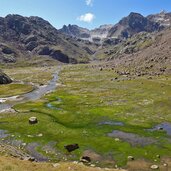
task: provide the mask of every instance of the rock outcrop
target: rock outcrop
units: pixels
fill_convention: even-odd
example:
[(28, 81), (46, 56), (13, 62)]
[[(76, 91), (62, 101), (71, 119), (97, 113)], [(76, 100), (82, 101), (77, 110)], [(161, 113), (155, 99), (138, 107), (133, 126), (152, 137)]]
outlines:
[(37, 124), (38, 123), (38, 119), (35, 117), (30, 117), (29, 120), (29, 124)]
[(77, 144), (70, 144), (63, 147), (69, 152), (71, 152), (79, 148), (79, 145)]
[(12, 83), (12, 80), (4, 73), (0, 71), (0, 84), (8, 84)]

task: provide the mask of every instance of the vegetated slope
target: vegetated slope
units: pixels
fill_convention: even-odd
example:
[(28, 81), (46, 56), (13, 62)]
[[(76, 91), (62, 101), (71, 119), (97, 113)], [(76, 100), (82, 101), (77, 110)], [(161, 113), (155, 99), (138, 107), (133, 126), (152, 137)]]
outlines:
[(113, 59), (118, 57), (119, 56), (127, 54), (132, 54), (139, 51), (144, 49), (151, 45), (155, 40), (156, 34), (157, 33), (153, 33), (141, 32), (137, 34), (136, 34), (130, 38), (120, 41), (121, 40), (117, 39), (114, 41), (108, 40), (104, 41), (103, 45), (99, 48), (98, 52), (96, 52), (96, 59), (101, 59), (99, 60), (106, 59)]
[[(144, 75), (150, 74), (151, 75), (159, 75), (165, 73), (170, 74), (171, 72), (171, 29), (167, 29), (152, 36), (152, 35), (147, 36), (144, 32), (145, 39), (141, 34), (141, 38), (136, 39), (135, 37), (128, 39), (125, 43), (121, 43), (117, 48), (115, 45), (114, 50), (115, 48), (122, 49), (117, 51), (117, 56), (112, 50), (112, 48), (110, 48), (105, 52), (102, 49), (103, 53), (109, 53), (110, 52), (112, 54), (109, 54), (111, 60), (107, 63), (111, 66), (115, 67), (120, 70), (124, 71), (128, 71), (139, 76)], [(126, 51), (121, 51), (125, 48)], [(135, 35), (138, 36), (140, 35)]]
[(87, 47), (86, 49), (85, 44), (79, 43), (75, 40), (64, 35), (58, 32), (58, 30), (53, 27), (50, 23), (38, 17), (25, 17), (18, 15), (8, 15), (4, 18), (0, 17), (0, 62), (16, 62), (18, 59), (23, 58), (35, 56), (48, 56), (61, 62), (68, 63), (87, 62), (89, 58), (89, 52), (87, 52)]
[[(141, 75), (151, 73), (152, 75), (156, 74), (156, 75), (164, 73), (170, 73), (171, 55), (170, 50), (171, 46), (171, 42), (170, 40), (171, 36), (171, 32), (170, 28), (171, 24), (171, 14), (169, 13), (162, 12), (159, 14), (151, 15), (146, 17), (146, 18), (136, 13), (132, 13), (127, 17), (123, 18), (120, 22), (119, 26), (125, 25), (124, 29), (128, 34), (122, 34), (123, 29), (118, 29), (117, 35), (115, 31), (114, 34), (117, 38), (112, 38), (104, 40), (103, 44), (98, 50), (94, 56), (95, 60), (109, 60), (110, 65), (117, 67), (120, 70), (131, 70), (133, 74)], [(125, 37), (124, 39), (124, 35), (128, 35)]]
[[(124, 69), (131, 70), (133, 74), (142, 75), (151, 73), (152, 75), (166, 73), (170, 72), (171, 57), (170, 50), (171, 44), (170, 40), (171, 34), (170, 28), (171, 24), (171, 13), (167, 13), (163, 11), (161, 13), (152, 15), (145, 17), (140, 14), (131, 12), (127, 17), (122, 18), (118, 23), (108, 30), (108, 33), (106, 37), (93, 55), (92, 54), (92, 59), (99, 60), (109, 60), (108, 64), (118, 68), (120, 70)], [(76, 33), (74, 37), (80, 37)], [(76, 31), (73, 27), (71, 31)]]

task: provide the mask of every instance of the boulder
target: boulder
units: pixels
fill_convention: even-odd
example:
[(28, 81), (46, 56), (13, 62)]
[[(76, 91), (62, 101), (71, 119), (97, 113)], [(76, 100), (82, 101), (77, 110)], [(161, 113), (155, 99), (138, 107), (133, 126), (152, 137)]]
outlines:
[(160, 158), (160, 155), (156, 155), (157, 158)]
[(36, 117), (30, 117), (29, 120), (30, 125), (31, 124), (35, 124), (39, 122), (38, 121)]
[(132, 156), (128, 156), (128, 158), (127, 156), (128, 160), (132, 161), (133, 159), (134, 161), (134, 157)]
[(12, 83), (12, 80), (5, 74), (0, 71), (0, 84), (8, 84)]
[(166, 167), (169, 165), (166, 163), (164, 163), (163, 166)]
[(159, 166), (157, 165), (153, 165), (150, 167), (152, 170), (156, 170), (159, 169)]
[(42, 137), (44, 135), (41, 133), (36, 136), (38, 137)]
[(69, 144), (71, 145), (67, 145), (63, 147), (69, 152), (71, 152), (79, 148), (79, 145), (77, 144)]
[(31, 162), (35, 161), (35, 158), (30, 156), (27, 156), (20, 159), (27, 161), (31, 161)]
[(80, 158), (80, 162), (86, 163), (90, 163), (91, 162), (91, 158), (87, 156), (84, 156)]
[(163, 127), (159, 127), (156, 129), (160, 130), (163, 130)]
[(59, 163), (55, 163), (51, 165), (56, 168), (57, 167), (61, 165)]

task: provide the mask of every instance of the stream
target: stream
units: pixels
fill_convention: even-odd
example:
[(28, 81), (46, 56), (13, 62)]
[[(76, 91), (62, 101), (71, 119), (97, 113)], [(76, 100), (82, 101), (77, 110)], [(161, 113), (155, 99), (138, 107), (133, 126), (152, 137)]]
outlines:
[[(58, 76), (59, 70), (53, 74), (53, 76), (52, 81), (51, 79), (47, 85), (45, 85), (37, 87), (36, 88), (36, 89), (31, 92), (21, 95), (12, 97), (4, 98), (1, 99), (2, 102), (0, 104), (0, 113), (11, 110), (13, 109), (11, 109), (14, 105), (24, 103), (30, 101), (34, 101), (39, 99), (46, 94), (54, 90), (57, 86), (57, 82), (59, 77)], [(3, 102), (3, 99), (7, 99), (5, 100)]]

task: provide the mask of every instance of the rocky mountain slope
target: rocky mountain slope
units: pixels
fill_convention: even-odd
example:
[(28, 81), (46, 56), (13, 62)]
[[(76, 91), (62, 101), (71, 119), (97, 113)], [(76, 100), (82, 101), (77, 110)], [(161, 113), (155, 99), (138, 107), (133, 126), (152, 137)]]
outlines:
[(90, 38), (90, 30), (89, 30), (85, 28), (80, 27), (76, 25), (71, 25), (69, 24), (68, 26), (64, 25), (62, 29), (59, 30), (60, 32), (73, 37), (79, 38), (86, 39)]
[(148, 18), (149, 20), (160, 24), (160, 26), (166, 27), (170, 27), (171, 25), (171, 13), (168, 13), (164, 11), (161, 11), (161, 13), (147, 16), (147, 20)]
[(122, 56), (133, 55), (136, 53), (141, 52), (154, 44), (158, 38), (158, 34), (163, 30), (168, 29), (171, 25), (171, 13), (162, 12), (161, 13), (152, 15), (145, 17), (137, 13), (131, 13), (122, 19), (116, 25), (104, 25), (94, 30), (90, 30), (74, 25), (64, 26), (62, 29), (58, 30), (52, 26), (49, 22), (37, 17), (25, 17), (18, 15), (8, 15), (4, 18), (0, 17), (0, 63), (14, 63), (21, 60), (26, 60), (37, 62), (41, 59), (51, 59), (65, 63), (86, 63), (95, 59), (100, 60), (104, 59), (111, 60)]
[(8, 15), (4, 18), (0, 17), (0, 62), (15, 62), (19, 59), (24, 57), (41, 56), (48, 56), (61, 62), (68, 63), (87, 62), (89, 57), (89, 53), (85, 45), (80, 42), (78, 43), (76, 40), (66, 36), (58, 32), (58, 30), (53, 27), (50, 23), (38, 17), (25, 17), (18, 15)]
[(142, 14), (134, 13), (133, 12), (128, 15), (130, 16), (125, 17), (121, 20), (116, 25), (111, 28), (108, 34), (108, 37), (111, 38), (122, 38), (120, 39), (128, 38), (138, 33), (143, 31), (147, 32), (151, 32), (158, 31), (160, 29), (160, 25), (158, 23), (151, 21), (147, 18), (141, 15)]
[(98, 28), (91, 30), (89, 30), (85, 28), (80, 27), (76, 25), (67, 25), (69, 26), (64, 25), (62, 29), (59, 30), (60, 32), (70, 36), (85, 40), (92, 42), (99, 43), (105, 38), (107, 37), (109, 31), (112, 27), (114, 25), (103, 25)]
[(93, 30), (89, 30), (84, 28), (79, 27), (76, 25), (72, 25), (64, 26), (62, 29), (58, 30), (62, 33), (81, 39), (88, 40), (92, 42), (98, 43), (102, 43), (104, 41), (110, 41), (118, 42), (117, 38), (118, 39), (121, 40), (126, 39), (133, 36), (134, 35), (141, 32), (149, 32), (149, 33), (162, 30), (162, 29), (167, 28), (171, 25), (171, 13), (169, 13), (162, 11), (162, 12), (158, 14), (150, 15), (146, 17), (138, 13), (131, 12), (128, 16), (120, 20), (117, 24), (113, 25), (103, 25)]
[(96, 55), (97, 58), (103, 57), (103, 59), (107, 60), (104, 65), (104, 67), (108, 66), (107, 67), (111, 68), (122, 75), (134, 75), (138, 76), (149, 75), (153, 76), (156, 75), (158, 76), (164, 74), (171, 74), (171, 28), (162, 31), (156, 34), (142, 33), (140, 33), (115, 46), (108, 46), (101, 48), (97, 54)]
[(105, 39), (108, 35), (108, 33), (113, 26), (114, 25), (101, 25), (100, 27), (93, 30), (91, 30), (91, 36), (93, 41), (96, 42), (97, 40), (97, 43), (99, 38), (99, 41)]

